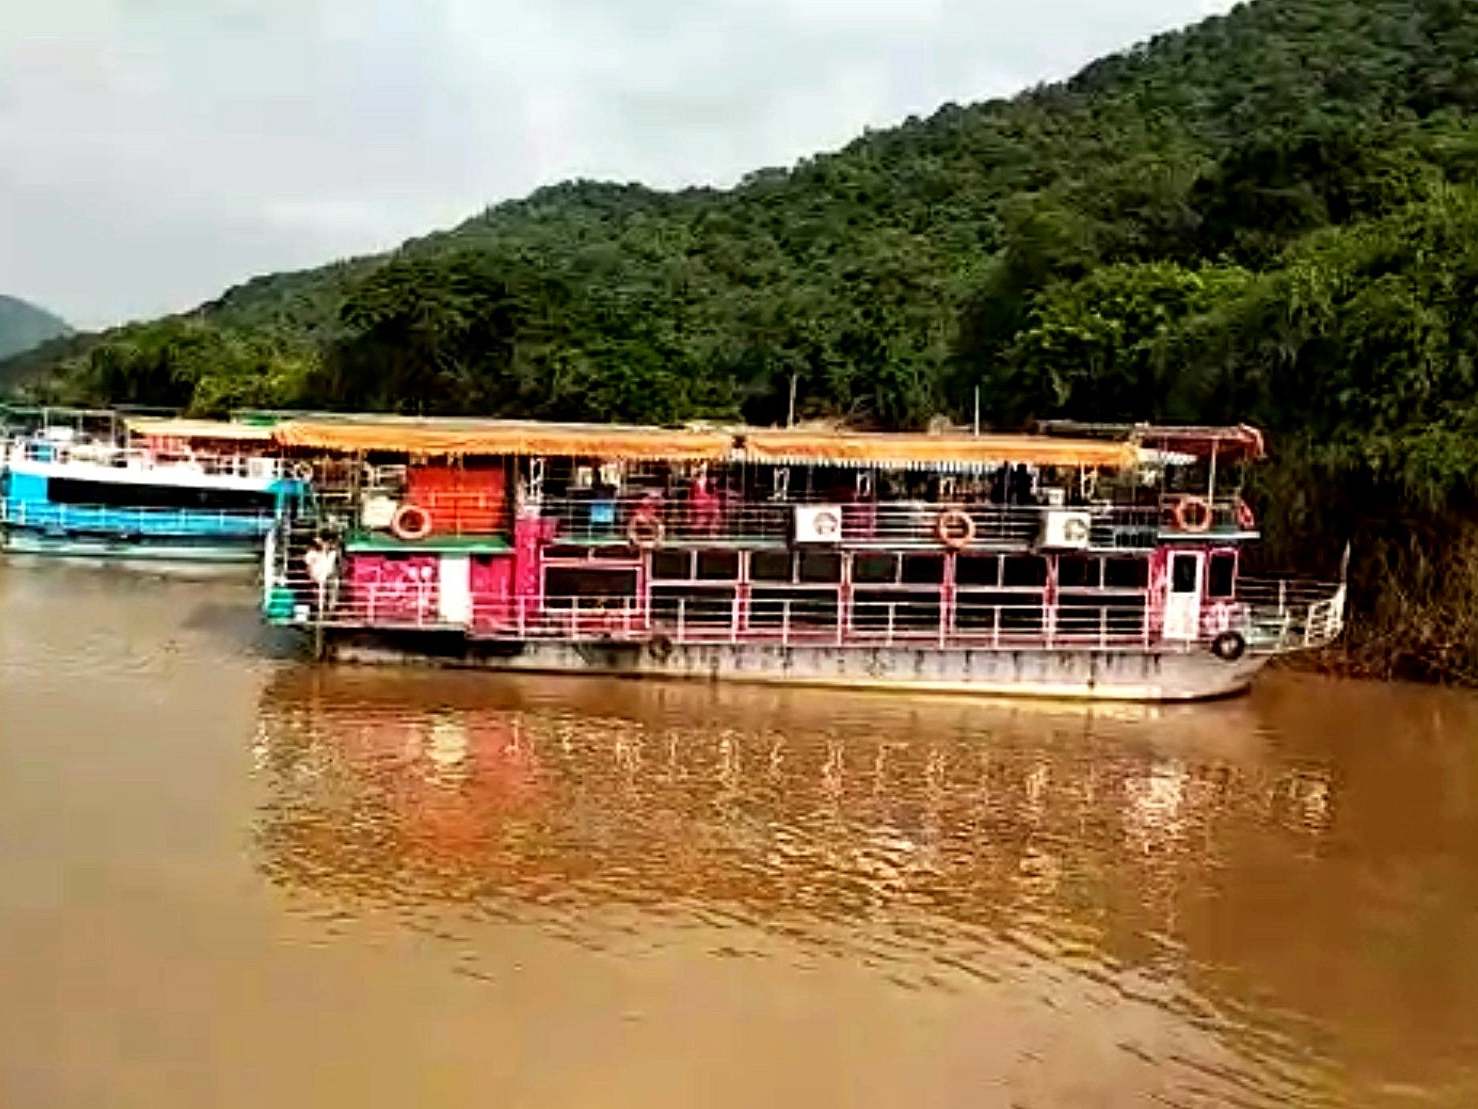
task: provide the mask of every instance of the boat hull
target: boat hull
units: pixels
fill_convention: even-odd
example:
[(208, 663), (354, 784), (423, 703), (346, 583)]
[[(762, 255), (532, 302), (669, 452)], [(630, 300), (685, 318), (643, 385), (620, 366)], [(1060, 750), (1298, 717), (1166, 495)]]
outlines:
[(0, 551), (15, 554), (83, 559), (183, 563), (199, 563), (254, 566), (261, 560), (261, 543), (236, 540), (173, 538), (142, 539), (68, 534), (56, 535), (25, 529), (11, 528), (7, 530), (0, 529)]
[(1244, 692), (1268, 657), (1250, 654), (1228, 662), (1204, 650), (1145, 650), (989, 649), (940, 651), (921, 647), (843, 648), (816, 645), (668, 644), (654, 652), (650, 644), (594, 641), (484, 641), (455, 632), (351, 632), (327, 629), (323, 646), (325, 656), (343, 661), (378, 664), (429, 664), (515, 672), (582, 673), (616, 676), (923, 691), (943, 693), (1150, 702), (1202, 701)]

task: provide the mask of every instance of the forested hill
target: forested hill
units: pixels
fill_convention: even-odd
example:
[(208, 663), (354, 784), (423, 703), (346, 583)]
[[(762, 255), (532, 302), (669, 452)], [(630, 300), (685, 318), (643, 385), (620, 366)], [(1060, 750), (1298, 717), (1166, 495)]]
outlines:
[(1070, 80), (990, 104), (944, 108), (785, 170), (760, 170), (734, 189), (660, 193), (637, 186), (575, 182), (544, 189), (384, 256), (250, 281), (193, 313), (66, 345), (21, 367), (36, 375), (61, 366), (50, 387), (60, 395), (223, 410), (236, 405), (314, 406), (668, 421), (704, 416), (778, 420), (794, 376), (803, 415), (833, 415), (876, 426), (918, 426), (937, 413), (964, 415), (977, 386), (991, 422), (1014, 426), (1036, 416), (1258, 422), (1273, 432), (1272, 529), (1284, 551), (1334, 553), (1353, 535), (1364, 632), (1402, 672), (1478, 675), (1478, 321), (1478, 4), (1470, 0), (1260, 0), (1101, 61)]
[(70, 328), (64, 321), (48, 312), (18, 298), (0, 294), (0, 359), (31, 349), (48, 340), (70, 333)]

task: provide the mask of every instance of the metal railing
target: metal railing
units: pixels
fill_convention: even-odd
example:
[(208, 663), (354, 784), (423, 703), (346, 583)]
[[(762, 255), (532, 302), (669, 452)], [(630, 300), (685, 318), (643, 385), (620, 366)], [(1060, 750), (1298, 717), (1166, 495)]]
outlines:
[(1326, 647), (1340, 636), (1344, 627), (1347, 602), (1347, 588), (1343, 583), (1323, 582), (1285, 578), (1267, 578), (1244, 576), (1238, 582), (1238, 597), (1248, 606), (1246, 637), (1253, 651), (1273, 653)]
[(271, 510), (230, 510), (159, 508), (134, 508), (46, 503), (14, 499), (0, 502), (0, 525), (55, 533), (78, 534), (110, 534), (136, 536), (217, 536), (233, 538), (262, 538), (273, 528), (275, 516)]
[[(676, 644), (833, 645), (841, 648), (911, 646), (943, 650), (1000, 649), (1200, 650), (1227, 630), (1239, 633), (1253, 653), (1274, 653), (1324, 646), (1343, 629), (1343, 589), (1289, 582), (1257, 583), (1249, 596), (1205, 606), (1197, 635), (1189, 640), (1164, 640), (1149, 595), (1105, 597), (1102, 604), (1083, 597), (1052, 606), (1037, 597), (1010, 604), (963, 595), (914, 595), (893, 600), (858, 600), (837, 592), (758, 598), (734, 590), (641, 597), (628, 595), (490, 596), (462, 591), (451, 601), (443, 598), (435, 559), (427, 558), (401, 564), (392, 579), (331, 579), (320, 586), (303, 573), (282, 574), (283, 559), (274, 562), (267, 598), (269, 619), (277, 623), (350, 629), (449, 630), (484, 639), (649, 642), (661, 640)], [(1263, 588), (1273, 588), (1272, 600), (1263, 600)]]
[(267, 481), (274, 481), (284, 476), (283, 460), (270, 456), (232, 453), (226, 454), (204, 451), (161, 451), (122, 447), (107, 443), (89, 442), (71, 443), (38, 438), (12, 439), (4, 453), (11, 464), (26, 463), (137, 471), (146, 470)]
[[(1066, 510), (1089, 513), (1091, 547), (1102, 549), (1148, 549), (1156, 545), (1164, 534), (1177, 532), (1168, 501), (1164, 504), (1124, 505), (1099, 502), (1087, 505), (1003, 505), (949, 502), (842, 503), (839, 542), (850, 547), (937, 548), (941, 541), (938, 531), (942, 514), (956, 511), (968, 516), (973, 527), (972, 547), (1013, 549), (1033, 545), (1040, 539), (1047, 513)], [(575, 543), (627, 543), (633, 519), (656, 520), (661, 526), (661, 544), (698, 545), (711, 542), (781, 544), (792, 539), (797, 508), (806, 502), (759, 502), (720, 498), (711, 503), (624, 496), (612, 498), (547, 498), (525, 507), (556, 523), (555, 541)], [(1239, 534), (1243, 531), (1233, 497), (1214, 503), (1206, 534)]]

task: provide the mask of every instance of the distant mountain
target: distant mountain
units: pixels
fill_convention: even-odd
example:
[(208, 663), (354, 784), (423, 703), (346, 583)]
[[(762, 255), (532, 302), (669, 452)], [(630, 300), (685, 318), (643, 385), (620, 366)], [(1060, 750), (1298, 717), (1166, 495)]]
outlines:
[(72, 334), (72, 328), (60, 318), (21, 299), (0, 294), (0, 359), (24, 352), (49, 340)]

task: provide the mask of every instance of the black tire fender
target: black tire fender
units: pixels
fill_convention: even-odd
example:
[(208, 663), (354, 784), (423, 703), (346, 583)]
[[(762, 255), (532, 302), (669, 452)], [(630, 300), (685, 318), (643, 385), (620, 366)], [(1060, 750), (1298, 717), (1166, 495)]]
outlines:
[(1246, 653), (1247, 643), (1241, 633), (1229, 630), (1220, 633), (1211, 642), (1211, 652), (1217, 657), (1225, 661), (1234, 662), (1240, 659)]

